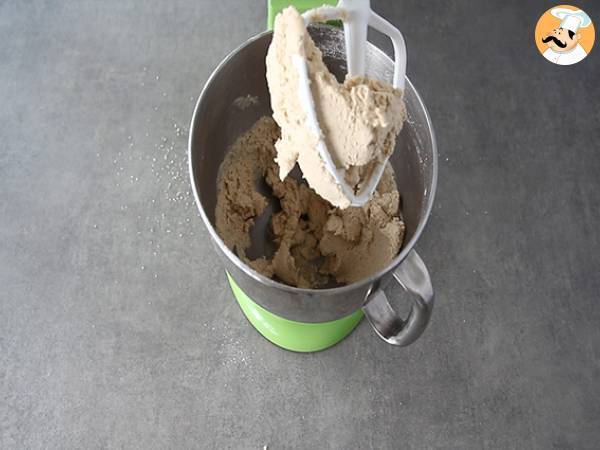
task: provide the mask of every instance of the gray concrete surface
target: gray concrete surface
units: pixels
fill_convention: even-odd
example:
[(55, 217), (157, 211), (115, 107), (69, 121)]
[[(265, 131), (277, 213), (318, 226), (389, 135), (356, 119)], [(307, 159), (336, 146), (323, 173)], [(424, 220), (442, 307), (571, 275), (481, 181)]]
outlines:
[[(532, 29), (548, 2), (374, 1), (376, 9), (404, 30), (409, 50), (409, 74), (429, 107), (439, 139), (441, 167), (437, 200), (432, 218), (418, 248), (431, 270), (438, 298), (431, 327), (417, 343), (403, 350), (382, 343), (365, 322), (342, 344), (319, 354), (298, 355), (273, 347), (249, 326), (235, 303), (190, 197), (185, 165), (186, 134), (194, 100), (213, 67), (234, 47), (266, 26), (264, 1), (172, 1), (0, 2), (0, 448), (375, 448), (596, 448), (600, 439), (600, 152), (600, 48), (575, 67), (557, 67), (545, 61), (535, 50)], [(582, 1), (577, 3), (600, 25), (600, 4)]]

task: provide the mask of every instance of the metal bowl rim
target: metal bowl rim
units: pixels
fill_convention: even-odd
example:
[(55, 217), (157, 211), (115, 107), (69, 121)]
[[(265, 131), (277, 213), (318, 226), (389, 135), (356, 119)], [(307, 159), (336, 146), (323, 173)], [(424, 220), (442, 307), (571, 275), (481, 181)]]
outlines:
[[(421, 97), (407, 76), (406, 79), (407, 85), (414, 92), (418, 105), (422, 108), (430, 134), (432, 146), (432, 172), (431, 189), (425, 209), (424, 214), (418, 224), (414, 234), (398, 255), (384, 268), (366, 278), (348, 285), (333, 288), (315, 289), (294, 287), (271, 279), (254, 270), (234, 254), (225, 244), (208, 218), (197, 191), (193, 169), (194, 163), (192, 147), (195, 130), (196, 117), (207, 90), (224, 66), (245, 47), (269, 34), (272, 34), (272, 30), (267, 30), (250, 38), (229, 53), (213, 71), (207, 80), (196, 103), (191, 121), (188, 142), (188, 166), (190, 179), (195, 200), (203, 221), (211, 236), (230, 261), (252, 278), (265, 285), (295, 294), (314, 295), (337, 295), (372, 284), (399, 265), (413, 248), (424, 229), (431, 212), (437, 187), (438, 165), (437, 145), (432, 123), (426, 107), (423, 102)], [(370, 44), (371, 48), (392, 63), (388, 55), (380, 49), (374, 45)]]

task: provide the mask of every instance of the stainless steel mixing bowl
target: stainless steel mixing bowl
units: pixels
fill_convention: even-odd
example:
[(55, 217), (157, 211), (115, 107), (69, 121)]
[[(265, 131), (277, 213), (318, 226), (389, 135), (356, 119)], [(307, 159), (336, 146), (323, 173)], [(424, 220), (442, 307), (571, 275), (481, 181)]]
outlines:
[[(245, 293), (261, 306), (274, 314), (294, 321), (315, 323), (335, 320), (349, 315), (361, 308), (379, 335), (387, 342), (398, 345), (406, 345), (418, 338), (427, 325), (432, 311), (434, 295), (427, 269), (413, 248), (424, 228), (432, 207), (437, 177), (437, 155), (435, 137), (427, 111), (413, 85), (407, 79), (405, 96), (408, 118), (398, 139), (396, 149), (390, 160), (395, 171), (402, 202), (402, 213), (406, 226), (406, 237), (400, 253), (386, 268), (357, 283), (329, 289), (302, 289), (288, 286), (263, 276), (242, 262), (224, 243), (215, 230), (215, 215), (218, 170), (229, 145), (261, 116), (272, 114), (265, 74), (265, 57), (273, 32), (267, 31), (250, 39), (226, 57), (209, 78), (197, 103), (190, 128), (189, 147), (189, 164), (192, 186), (200, 213), (226, 269)], [(325, 24), (309, 27), (310, 35), (323, 53), (325, 62), (340, 81), (346, 73), (343, 31)], [(391, 81), (394, 63), (381, 51), (369, 43), (367, 50), (367, 75), (375, 78)], [(410, 293), (411, 310), (406, 320), (399, 317), (390, 306), (384, 290), (394, 278)], [(233, 103), (235, 99), (247, 95), (258, 97), (258, 104), (243, 108)]]

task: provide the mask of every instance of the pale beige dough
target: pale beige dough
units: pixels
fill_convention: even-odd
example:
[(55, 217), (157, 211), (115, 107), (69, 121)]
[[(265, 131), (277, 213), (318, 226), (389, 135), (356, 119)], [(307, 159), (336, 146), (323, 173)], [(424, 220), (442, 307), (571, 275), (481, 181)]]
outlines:
[(298, 93), (298, 74), (292, 62), (292, 55), (300, 55), (307, 60), (311, 91), (323, 139), (336, 166), (346, 170), (346, 181), (358, 192), (363, 182), (368, 179), (375, 164), (383, 160), (393, 152), (396, 138), (407, 115), (401, 92), (390, 85), (373, 79), (363, 78), (348, 78), (343, 84), (339, 84), (323, 62), (321, 53), (307, 32), (302, 18), (293, 7), (288, 7), (276, 17), (273, 38), (266, 58), (267, 78), (274, 118), (282, 130), (280, 139), (275, 145), (280, 179), (284, 179), (297, 162), (310, 186), (322, 197), (334, 205), (343, 208), (349, 207), (350, 202), (327, 169), (316, 148), (319, 137), (309, 129)]
[[(311, 188), (289, 176), (281, 181), (278, 174), (279, 168), (275, 161), (276, 151), (275, 145), (280, 137), (280, 131), (273, 119), (264, 116), (249, 130), (240, 136), (229, 150), (221, 166), (218, 181), (218, 195), (216, 211), (216, 226), (219, 234), (228, 247), (236, 252), (240, 258), (260, 273), (296, 287), (315, 288), (322, 287), (331, 275), (338, 283), (351, 283), (367, 277), (385, 267), (399, 252), (404, 236), (404, 224), (399, 217), (399, 196), (392, 168), (388, 166), (372, 199), (362, 207), (336, 208), (316, 194)], [(251, 260), (245, 255), (250, 245), (250, 232), (255, 220), (267, 206), (267, 199), (256, 190), (260, 177), (264, 179), (281, 205), (281, 211), (273, 215), (270, 222), (277, 248), (273, 258)]]

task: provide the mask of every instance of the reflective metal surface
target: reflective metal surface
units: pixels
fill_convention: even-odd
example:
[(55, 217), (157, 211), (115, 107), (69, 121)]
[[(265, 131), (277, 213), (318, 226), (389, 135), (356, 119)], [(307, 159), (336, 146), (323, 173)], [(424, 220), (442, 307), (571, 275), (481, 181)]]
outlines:
[(429, 274), (423, 262), (413, 249), (406, 258), (394, 272), (394, 278), (405, 290), (413, 295), (411, 309), (407, 319), (403, 320), (396, 314), (389, 303), (386, 295), (382, 289), (377, 289), (369, 295), (363, 309), (367, 318), (379, 336), (388, 343), (400, 346), (406, 346), (413, 342), (420, 336), (427, 326), (433, 309), (434, 295)]
[[(402, 202), (402, 212), (406, 227), (405, 243), (398, 256), (383, 270), (360, 282), (340, 287), (318, 290), (294, 288), (269, 279), (254, 271), (235, 256), (225, 245), (215, 230), (216, 182), (218, 170), (229, 145), (261, 116), (272, 114), (265, 75), (265, 58), (272, 34), (269, 30), (249, 40), (229, 55), (215, 70), (207, 82), (197, 103), (190, 128), (189, 147), (190, 175), (193, 189), (202, 218), (210, 233), (217, 251), (225, 265), (242, 290), (261, 306), (276, 314), (292, 320), (306, 322), (321, 322), (333, 320), (347, 315), (362, 307), (368, 294), (384, 288), (390, 282), (393, 273), (408, 255), (423, 230), (432, 206), (437, 176), (437, 157), (435, 139), (427, 111), (412, 84), (407, 79), (405, 97), (409, 117), (398, 139), (396, 149), (390, 160), (395, 171)], [(342, 80), (346, 72), (343, 31), (324, 25), (309, 27), (311, 35), (323, 53), (325, 62), (338, 79)], [(369, 44), (367, 50), (367, 75), (390, 81), (393, 73), (393, 63), (383, 52)], [(236, 98), (248, 95), (259, 98), (259, 104), (241, 110), (233, 104)]]

